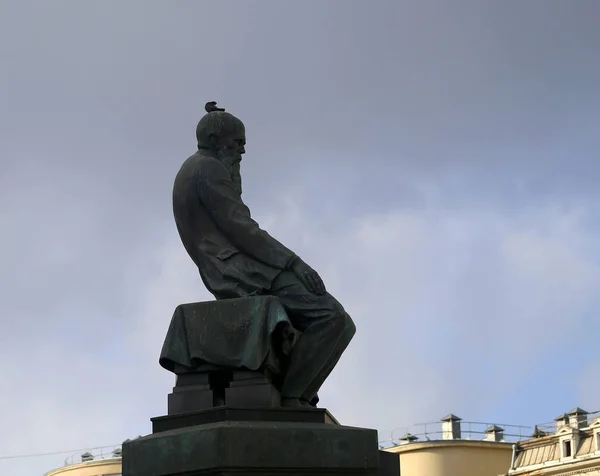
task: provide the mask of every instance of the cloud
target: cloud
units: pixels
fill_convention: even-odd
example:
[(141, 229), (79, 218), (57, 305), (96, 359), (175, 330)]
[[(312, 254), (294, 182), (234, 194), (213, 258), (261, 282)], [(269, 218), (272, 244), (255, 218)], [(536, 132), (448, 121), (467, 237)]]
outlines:
[[(600, 269), (593, 245), (595, 235), (589, 227), (589, 210), (554, 207), (510, 210), (476, 207), (448, 210), (442, 196), (430, 193), (436, 183), (414, 184), (427, 207), (398, 207), (348, 218), (334, 212), (343, 205), (333, 199), (321, 220), (314, 221), (315, 211), (298, 181), (268, 207), (259, 207), (255, 216), (262, 225), (321, 272), (331, 293), (343, 303), (358, 325), (358, 334), (321, 392), (322, 401), (344, 424), (374, 427), (384, 431), (419, 421), (434, 420), (451, 410), (468, 419), (482, 418), (509, 396), (566, 341), (571, 342), (570, 332), (582, 332), (588, 314), (598, 303), (596, 292), (600, 283)], [(169, 222), (152, 240), (129, 250), (120, 267), (118, 291), (127, 297), (114, 319), (103, 320), (102, 314), (113, 308), (73, 307), (85, 324), (79, 331), (77, 319), (65, 321), (65, 336), (43, 341), (42, 334), (28, 334), (33, 345), (19, 353), (19, 365), (3, 375), (5, 403), (20, 401), (6, 425), (32, 429), (6, 443), (6, 452), (44, 451), (52, 440), (54, 449), (114, 443), (149, 431), (148, 417), (164, 414), (173, 377), (158, 366), (157, 358), (173, 310), (178, 303), (211, 299)], [(69, 251), (43, 266), (76, 266), (80, 258), (78, 249), (66, 246)], [(523, 398), (515, 420), (536, 403)], [(81, 223), (77, 233), (91, 233), (96, 226)], [(575, 376), (588, 379), (592, 369), (573, 370)], [(32, 369), (36, 385), (30, 385), (30, 375), (23, 369)], [(589, 385), (581, 391), (587, 402), (591, 391)], [(64, 229), (63, 242), (69, 244), (69, 228)], [(44, 388), (42, 400), (33, 389)], [(329, 215), (329, 226), (318, 226)], [(68, 302), (68, 289), (59, 302)]]
[[(337, 225), (335, 233), (308, 233), (302, 223), (310, 223), (309, 211), (300, 218), (297, 206), (283, 207), (276, 221), (284, 242), (303, 243), (301, 255), (322, 272), (330, 290), (346, 307), (357, 322), (358, 334), (325, 388), (323, 401), (332, 405), (342, 419), (351, 423), (387, 428), (395, 424), (434, 419), (440, 412), (461, 410), (474, 416), (487, 413), (551, 356), (553, 347), (559, 346), (570, 329), (579, 329), (585, 322), (585, 315), (598, 304), (597, 291), (600, 284), (600, 268), (590, 252), (595, 235), (585, 227), (585, 215), (580, 210), (532, 209), (509, 213), (497, 210), (465, 209), (449, 213), (439, 205), (425, 211), (393, 210)], [(535, 404), (523, 398), (522, 406), (526, 408)], [(523, 410), (518, 410), (513, 418), (520, 418)]]
[[(259, 223), (321, 272), (331, 293), (343, 303), (357, 323), (358, 334), (322, 391), (322, 401), (343, 423), (387, 430), (419, 421), (435, 420), (450, 410), (472, 420), (488, 414), (559, 347), (572, 329), (581, 331), (587, 313), (596, 306), (600, 272), (597, 259), (592, 253), (595, 235), (589, 230), (586, 209), (566, 210), (558, 208), (530, 208), (512, 212), (478, 207), (446, 210), (443, 200), (431, 199), (425, 209), (395, 208), (347, 220), (342, 216), (323, 230), (311, 220), (315, 210), (305, 205), (294, 184), (287, 195), (279, 195), (279, 202), (256, 213)], [(31, 429), (5, 443), (6, 452), (44, 451), (51, 440), (54, 449), (116, 442), (149, 431), (148, 417), (164, 414), (173, 377), (158, 366), (157, 358), (173, 310), (178, 303), (211, 299), (170, 223), (153, 240), (130, 251), (122, 264), (120, 291), (128, 297), (117, 319), (102, 324), (83, 315), (89, 329), (109, 326), (101, 339), (93, 334), (69, 333), (67, 339), (43, 342), (36, 336), (35, 345), (20, 355), (19, 366), (4, 375), (5, 403), (20, 401), (18, 410), (6, 425)], [(516, 418), (536, 402), (524, 398)], [(34, 369), (36, 386), (30, 385), (25, 369)], [(416, 188), (426, 191), (435, 186), (424, 184)], [(111, 352), (96, 350), (103, 342)], [(43, 388), (43, 400), (32, 389)]]
[[(433, 419), (447, 410), (481, 415), (497, 404), (552, 353), (547, 350), (560, 343), (568, 331), (581, 325), (586, 312), (598, 303), (595, 291), (600, 283), (600, 268), (589, 260), (588, 250), (592, 237), (582, 225), (582, 213), (550, 209), (528, 210), (513, 215), (469, 209), (449, 214), (441, 207), (425, 211), (395, 210), (336, 225), (336, 231), (324, 233), (306, 226), (311, 215), (289, 195), (283, 197), (271, 215), (256, 218), (276, 236), (320, 270), (331, 292), (342, 302), (357, 322), (358, 334), (323, 390), (322, 400), (342, 421), (385, 429), (398, 424)], [(209, 298), (177, 239), (169, 241), (159, 254), (163, 260), (162, 271), (139, 294), (141, 310), (136, 313), (139, 327), (132, 331), (132, 348), (147, 349), (147, 357), (157, 353), (173, 308), (180, 302)]]

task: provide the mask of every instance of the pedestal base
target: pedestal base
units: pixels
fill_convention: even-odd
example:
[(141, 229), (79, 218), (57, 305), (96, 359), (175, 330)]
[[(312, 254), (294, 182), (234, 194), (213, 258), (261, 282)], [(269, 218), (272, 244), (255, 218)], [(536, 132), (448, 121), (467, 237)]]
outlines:
[(168, 396), (168, 415), (174, 415), (228, 406), (248, 408), (279, 407), (281, 403), (281, 398), (279, 393), (268, 376), (260, 372), (254, 372), (246, 370), (220, 369), (178, 375), (176, 385)]
[(165, 431), (127, 442), (123, 446), (123, 476), (235, 476), (250, 474), (257, 476), (304, 475), (318, 476), (335, 475), (399, 476), (398, 455), (380, 452), (377, 446), (377, 431), (322, 423), (310, 423), (222, 421), (220, 422)]
[(294, 408), (245, 408), (223, 406), (210, 409), (193, 412), (169, 415), (151, 418), (153, 434), (187, 427), (203, 425), (227, 421), (246, 422), (280, 422), (301, 424), (306, 423), (318, 423), (339, 425), (338, 421), (325, 409), (308, 407)]

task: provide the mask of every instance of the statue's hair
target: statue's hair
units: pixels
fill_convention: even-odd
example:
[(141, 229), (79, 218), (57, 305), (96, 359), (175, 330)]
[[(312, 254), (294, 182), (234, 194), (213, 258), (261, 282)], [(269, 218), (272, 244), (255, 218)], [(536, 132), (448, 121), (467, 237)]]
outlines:
[(207, 112), (199, 122), (196, 128), (196, 136), (199, 149), (211, 147), (210, 136), (214, 135), (218, 136), (238, 130), (244, 129), (243, 123), (236, 117), (222, 109), (216, 107), (216, 102), (208, 102), (204, 108)]

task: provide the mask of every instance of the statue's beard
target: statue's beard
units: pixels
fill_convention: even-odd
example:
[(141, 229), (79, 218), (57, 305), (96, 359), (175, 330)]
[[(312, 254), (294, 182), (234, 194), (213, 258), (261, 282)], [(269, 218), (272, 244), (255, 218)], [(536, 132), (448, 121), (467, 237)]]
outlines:
[(242, 159), (241, 155), (236, 153), (232, 154), (232, 153), (226, 150), (220, 150), (219, 153), (219, 159), (225, 166), (229, 172), (233, 183), (240, 195), (242, 194), (241, 174), (240, 169), (240, 163)]
[(234, 152), (231, 148), (223, 147), (217, 150), (217, 158), (228, 168), (240, 162), (242, 158), (241, 154)]

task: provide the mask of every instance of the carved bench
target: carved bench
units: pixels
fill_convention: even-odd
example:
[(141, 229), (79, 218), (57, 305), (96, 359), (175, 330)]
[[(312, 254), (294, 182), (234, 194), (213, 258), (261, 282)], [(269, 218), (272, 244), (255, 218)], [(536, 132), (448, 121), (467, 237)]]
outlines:
[(176, 308), (165, 339), (159, 361), (161, 366), (177, 375), (176, 384), (168, 399), (168, 415), (178, 414), (224, 406), (245, 408), (252, 407), (276, 407), (280, 405), (279, 389), (287, 366), (287, 358), (297, 337), (297, 332), (292, 326), (283, 307), (277, 298), (270, 296), (254, 296), (244, 298), (183, 304)]

